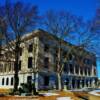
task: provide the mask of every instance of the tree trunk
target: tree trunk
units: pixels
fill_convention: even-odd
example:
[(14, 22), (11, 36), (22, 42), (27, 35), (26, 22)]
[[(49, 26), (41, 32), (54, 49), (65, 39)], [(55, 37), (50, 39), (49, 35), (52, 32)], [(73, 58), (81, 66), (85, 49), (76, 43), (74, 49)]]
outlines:
[(15, 70), (14, 79), (14, 91), (15, 93), (18, 89), (19, 79), (18, 75), (19, 67), (19, 47), (18, 43), (16, 43), (15, 54), (15, 59), (14, 72)]
[(58, 86), (58, 90), (61, 90), (61, 77), (60, 73), (57, 73), (57, 80)]
[(35, 75), (35, 84), (36, 92), (38, 92), (38, 72), (36, 72)]

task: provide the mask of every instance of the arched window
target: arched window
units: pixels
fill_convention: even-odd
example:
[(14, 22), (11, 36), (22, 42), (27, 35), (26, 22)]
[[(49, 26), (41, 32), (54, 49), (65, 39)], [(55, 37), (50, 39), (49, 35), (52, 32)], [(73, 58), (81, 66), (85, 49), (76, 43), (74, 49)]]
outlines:
[(4, 77), (2, 80), (2, 85), (4, 85)]
[(6, 81), (6, 85), (10, 84), (9, 83), (9, 78), (7, 78)]
[(13, 85), (13, 76), (11, 79), (11, 85)]

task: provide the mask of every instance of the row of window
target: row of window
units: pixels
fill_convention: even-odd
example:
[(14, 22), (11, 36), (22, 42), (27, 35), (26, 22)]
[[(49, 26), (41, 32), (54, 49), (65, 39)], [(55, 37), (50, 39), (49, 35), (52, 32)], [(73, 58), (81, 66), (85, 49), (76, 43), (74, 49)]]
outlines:
[(0, 64), (0, 72), (8, 72), (13, 71), (14, 66), (13, 62), (9, 62), (8, 64), (8, 62), (4, 64)]
[[(2, 85), (9, 85), (13, 85), (14, 81), (13, 76), (10, 81), (9, 78), (2, 78)], [(9, 84), (9, 83), (10, 83), (11, 84)]]
[[(47, 52), (49, 51), (49, 47), (46, 43), (44, 46), (44, 51)], [(33, 44), (30, 44), (28, 50), (28, 52), (32, 52), (33, 50)], [(22, 54), (22, 48), (20, 48), (20, 57)]]
[[(11, 87), (14, 83), (14, 78), (12, 76), (10, 80), (7, 76), (7, 78), (2, 78), (2, 85), (11, 85)], [(32, 76), (27, 76), (27, 83), (30, 83), (32, 79)]]
[[(75, 66), (75, 67), (71, 64), (64, 63), (63, 70), (63, 71), (68, 73), (70, 70), (70, 73), (74, 74), (74, 67), (75, 69), (76, 74), (79, 74), (79, 67), (77, 66)], [(81, 73), (82, 75), (84, 70), (86, 76), (88, 72), (89, 76), (90, 75), (93, 73), (91, 71), (93, 70), (89, 68), (80, 67), (80, 75)], [(96, 75), (96, 70), (94, 70), (94, 74)]]
[[(44, 68), (48, 68), (49, 66), (49, 57), (45, 57), (44, 60)], [(29, 57), (28, 60), (28, 68), (32, 68), (32, 62), (33, 58), (31, 57)]]

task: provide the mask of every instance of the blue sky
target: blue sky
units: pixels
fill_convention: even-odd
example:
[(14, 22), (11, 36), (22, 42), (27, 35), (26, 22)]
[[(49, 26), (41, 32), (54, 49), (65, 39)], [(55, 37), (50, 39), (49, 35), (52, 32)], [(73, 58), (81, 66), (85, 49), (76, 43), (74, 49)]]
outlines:
[[(95, 15), (96, 5), (98, 0), (12, 0), (13, 2), (17, 1), (21, 1), (25, 3), (32, 3), (38, 6), (39, 10), (40, 13), (42, 14), (48, 10), (48, 9), (52, 9), (57, 11), (62, 10), (68, 11), (72, 12), (72, 13), (77, 15), (79, 16), (83, 16), (86, 20), (91, 18)], [(5, 0), (0, 0), (0, 4), (4, 4)]]
[[(30, 3), (34, 4), (38, 6), (39, 12), (41, 14), (45, 13), (47, 10), (52, 9), (57, 11), (62, 10), (69, 11), (74, 14), (80, 16), (81, 16), (86, 20), (88, 20), (94, 17), (95, 15), (97, 5), (98, 6), (97, 4), (98, 0), (12, 0), (13, 2), (17, 1), (21, 1), (25, 3)], [(100, 67), (100, 62), (96, 63), (98, 64), (98, 75), (100, 78), (100, 70), (99, 65)], [(0, 0), (0, 4), (4, 4), (5, 0)]]

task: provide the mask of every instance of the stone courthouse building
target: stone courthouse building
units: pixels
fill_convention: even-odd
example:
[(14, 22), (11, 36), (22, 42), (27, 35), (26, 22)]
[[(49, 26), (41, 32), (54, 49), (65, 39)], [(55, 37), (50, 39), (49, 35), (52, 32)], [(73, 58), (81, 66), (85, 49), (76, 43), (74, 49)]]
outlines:
[[(58, 85), (57, 76), (57, 55), (59, 43), (58, 41), (59, 39), (53, 35), (48, 33), (45, 31), (39, 29), (39, 30), (34, 31), (31, 33), (27, 34), (22, 37), (22, 42), (20, 46), (21, 48), (20, 52), (19, 67), (19, 88), (22, 83), (27, 83), (31, 81), (32, 82), (34, 82), (34, 79), (37, 83), (37, 87), (40, 89), (57, 89)], [(78, 89), (84, 87), (96, 87), (97, 85), (97, 80), (96, 63), (96, 59), (95, 55), (86, 51), (81, 48), (74, 46), (62, 40), (61, 41), (61, 58), (62, 58), (60, 63), (64, 66), (62, 68), (60, 65), (61, 69), (61, 74), (60, 72), (61, 78), (61, 88), (72, 89)], [(5, 48), (5, 51), (2, 51), (2, 56), (0, 59), (0, 88), (13, 88), (14, 82), (14, 61), (13, 52), (11, 51), (8, 52)], [(5, 59), (5, 56), (8, 56), (9, 59)], [(68, 52), (72, 50), (72, 46), (74, 48), (72, 51), (73, 52)], [(80, 55), (80, 52), (82, 52), (84, 53)], [(34, 73), (38, 73), (37, 75)], [(80, 59), (75, 59), (78, 58)], [(75, 53), (74, 51), (75, 49)]]

